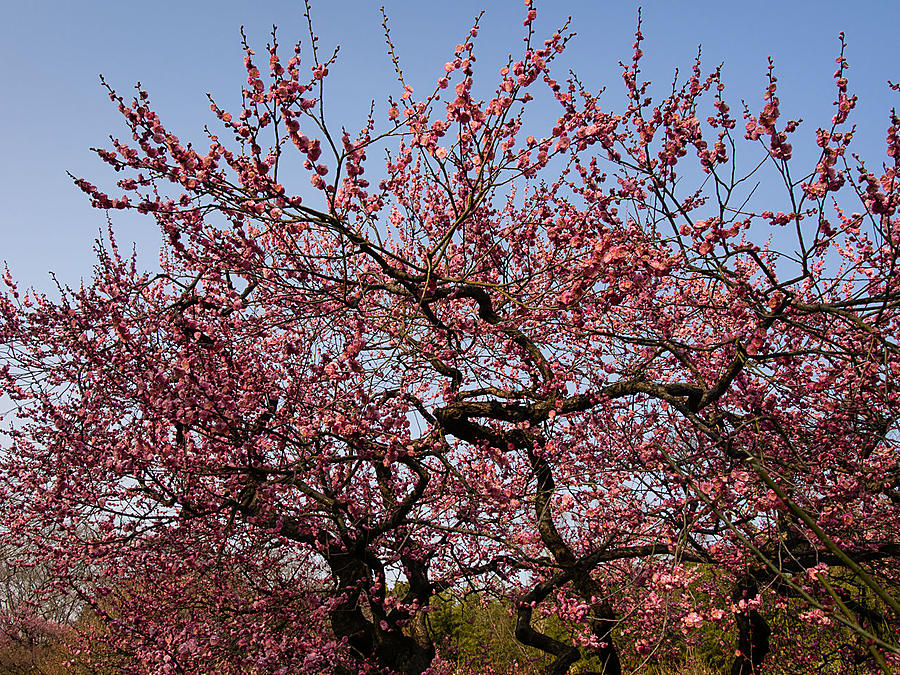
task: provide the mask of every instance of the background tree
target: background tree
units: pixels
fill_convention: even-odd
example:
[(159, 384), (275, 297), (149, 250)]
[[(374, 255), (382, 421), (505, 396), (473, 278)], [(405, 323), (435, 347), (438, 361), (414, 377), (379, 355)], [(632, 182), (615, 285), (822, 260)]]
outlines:
[[(546, 655), (545, 672), (622, 672), (622, 664), (645, 665), (711, 624), (734, 673), (760, 672), (771, 649), (792, 656), (792, 668), (815, 670), (822, 657), (810, 635), (841, 642), (839, 658), (859, 668), (888, 670), (896, 664), (898, 517), (897, 372), (897, 117), (891, 114), (887, 163), (876, 174), (846, 152), (854, 134), (843, 51), (837, 63), (835, 118), (815, 133), (819, 160), (805, 173), (791, 159), (799, 121), (782, 122), (773, 68), (761, 113), (745, 112), (745, 134), (725, 104), (719, 70), (703, 73), (700, 62), (656, 105), (640, 73), (642, 34), (623, 70), (626, 106), (615, 114), (575, 76), (561, 83), (549, 69), (571, 36), (566, 26), (541, 43), (532, 33), (535, 11), (527, 4), (525, 52), (500, 69), (497, 87), (482, 100), (474, 91), (476, 22), (429, 93), (417, 97), (395, 59), (402, 93), (354, 134), (330, 129), (324, 117), (324, 81), (335, 58), (319, 52), (313, 31), (303, 62), (299, 43), (285, 62), (273, 32), (263, 71), (245, 42), (247, 80), (240, 112), (210, 106), (222, 125), (201, 152), (166, 129), (141, 88), (130, 102), (110, 88), (131, 135), (97, 154), (123, 175), (113, 196), (77, 177), (96, 207), (152, 214), (166, 239), (158, 273), (147, 273), (118, 251), (112, 231), (100, 245), (93, 282), (50, 296), (18, 290), (10, 274), (0, 306), (4, 382), (17, 407), (2, 460), (3, 523), (51, 562), (57, 589), (75, 588), (135, 672), (420, 672), (444, 667), (427, 620), (438, 594), (473, 587), (506, 599), (519, 642)], [(545, 134), (532, 131), (524, 112), (535, 96), (551, 96), (560, 112)], [(785, 186), (780, 204), (758, 204), (754, 186), (765, 179)], [(773, 611), (800, 612), (790, 637), (771, 632)], [(320, 198), (312, 206), (289, 187), (305, 176)], [(386, 147), (384, 171), (370, 181), (369, 155)]]

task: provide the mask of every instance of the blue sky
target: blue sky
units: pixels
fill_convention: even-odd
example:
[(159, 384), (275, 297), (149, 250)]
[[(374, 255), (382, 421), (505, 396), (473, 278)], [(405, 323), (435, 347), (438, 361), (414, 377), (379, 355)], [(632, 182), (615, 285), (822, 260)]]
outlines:
[[(124, 127), (98, 82), (99, 73), (124, 94), (140, 79), (166, 124), (182, 138), (201, 138), (203, 124), (216, 122), (207, 108), (206, 91), (225, 104), (235, 101), (244, 79), (238, 29), (244, 24), (250, 41), (262, 51), (272, 24), (277, 24), (283, 46), (306, 34), (301, 3), (294, 1), (170, 0), (142, 3), (125, 0), (35, 0), (7, 5), (0, 34), (2, 104), (0, 108), (0, 228), (4, 239), (0, 254), (23, 284), (47, 288), (51, 269), (67, 284), (91, 273), (93, 241), (105, 225), (105, 214), (92, 209), (65, 173), (69, 171), (101, 185), (110, 183), (113, 174), (88, 149), (104, 145), (108, 134), (121, 135)], [(831, 117), (832, 77), (840, 30), (847, 32), (851, 89), (859, 95), (857, 151), (881, 162), (888, 109), (900, 99), (884, 82), (900, 80), (900, 48), (896, 39), (900, 4), (894, 1), (846, 2), (781, 1), (748, 3), (657, 0), (643, 3), (646, 72), (664, 94), (676, 66), (688, 71), (700, 43), (706, 65), (725, 63), (726, 97), (738, 113), (742, 98), (758, 109), (768, 55), (775, 57), (784, 115), (807, 119), (805, 137), (811, 145), (815, 127)], [(452, 49), (466, 33), (479, 9), (487, 9), (477, 45), (478, 72), (490, 83), (509, 52), (520, 51), (524, 7), (521, 0), (430, 2), (426, 0), (384, 0), (401, 62), (410, 81), (423, 89), (432, 85)], [(398, 90), (380, 27), (380, 3), (361, 0), (313, 0), (313, 19), (323, 50), (341, 44), (341, 56), (328, 81), (327, 110), (334, 127), (358, 125), (373, 98), (378, 105)], [(572, 67), (592, 90), (607, 83), (606, 105), (614, 109), (622, 104), (619, 60), (630, 58), (638, 4), (622, 0), (538, 1), (539, 31), (549, 33), (571, 14), (577, 35), (560, 66)], [(159, 240), (152, 220), (115, 211), (114, 224), (121, 247), (135, 244), (146, 266), (154, 265)]]

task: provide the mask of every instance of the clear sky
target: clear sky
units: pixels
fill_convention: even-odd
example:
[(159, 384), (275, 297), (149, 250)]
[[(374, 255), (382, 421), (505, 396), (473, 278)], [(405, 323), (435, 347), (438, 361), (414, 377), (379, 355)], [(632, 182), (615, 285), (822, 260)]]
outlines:
[[(238, 2), (234, 0), (82, 0), (11, 0), (5, 4), (0, 30), (0, 146), (3, 154), (0, 163), (0, 260), (7, 260), (22, 283), (48, 287), (48, 269), (70, 284), (91, 273), (93, 241), (105, 225), (105, 214), (92, 208), (66, 175), (67, 171), (107, 186), (113, 175), (88, 149), (104, 145), (108, 134), (122, 135), (124, 126), (99, 84), (99, 73), (124, 94), (140, 79), (165, 123), (180, 137), (200, 139), (204, 123), (214, 123), (205, 95), (208, 91), (225, 104), (236, 101), (244, 78), (238, 28), (243, 24), (250, 40), (261, 52), (272, 24), (279, 25), (279, 41), (286, 46), (306, 33), (300, 1)], [(847, 32), (850, 87), (861, 99), (855, 119), (860, 128), (856, 150), (881, 162), (888, 109), (900, 99), (885, 83), (900, 80), (900, 2), (893, 0), (847, 2), (799, 0), (741, 2), (698, 0), (649, 0), (643, 3), (646, 71), (664, 94), (676, 66), (688, 71), (700, 43), (706, 65), (725, 63), (726, 98), (739, 113), (741, 98), (758, 110), (768, 55), (775, 58), (784, 115), (808, 119), (805, 132), (810, 140), (816, 126), (828, 120), (834, 93), (832, 77), (840, 30)], [(433, 85), (455, 44), (463, 38), (480, 8), (486, 10), (479, 39), (477, 73), (491, 83), (508, 52), (519, 53), (524, 9), (521, 0), (457, 0), (453, 2), (384, 0), (401, 61), (409, 80), (423, 89)], [(327, 113), (335, 127), (358, 125), (373, 98), (379, 105), (397, 88), (380, 25), (379, 2), (360, 0), (313, 0), (313, 19), (323, 50), (340, 43), (342, 55), (328, 80)], [(622, 105), (619, 60), (630, 58), (638, 4), (627, 0), (538, 1), (539, 30), (549, 34), (571, 14), (577, 35), (564, 60), (593, 91), (608, 84), (607, 107)], [(153, 221), (118, 211), (112, 215), (120, 246), (135, 244), (146, 265), (153, 266), (159, 241)]]

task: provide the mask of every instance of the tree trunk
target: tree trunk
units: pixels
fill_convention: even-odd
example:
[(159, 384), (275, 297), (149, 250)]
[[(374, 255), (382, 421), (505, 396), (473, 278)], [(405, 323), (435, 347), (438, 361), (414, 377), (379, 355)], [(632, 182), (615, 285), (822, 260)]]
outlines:
[[(387, 628), (382, 627), (381, 622), (374, 614), (371, 620), (361, 611), (364, 600), (361, 590), (372, 586), (369, 570), (362, 561), (350, 554), (342, 553), (330, 555), (329, 563), (339, 582), (344, 599), (330, 613), (331, 624), (336, 637), (346, 637), (353, 656), (358, 661), (367, 661), (387, 670), (402, 675), (419, 675), (430, 666), (435, 654), (434, 646), (424, 628), (424, 613), (420, 611), (412, 617), (409, 624), (413, 637), (408, 636), (398, 627), (394, 616), (386, 617)], [(338, 668), (339, 675), (350, 675), (351, 671), (345, 668)]]
[[(731, 669), (731, 675), (753, 675), (757, 672), (769, 650), (769, 637), (772, 631), (764, 618), (754, 609), (746, 609), (735, 614), (735, 620), (738, 631), (737, 653)], [(758, 596), (758, 587), (753, 578), (747, 575), (737, 583), (732, 593), (732, 600), (736, 604), (743, 600), (750, 602)]]

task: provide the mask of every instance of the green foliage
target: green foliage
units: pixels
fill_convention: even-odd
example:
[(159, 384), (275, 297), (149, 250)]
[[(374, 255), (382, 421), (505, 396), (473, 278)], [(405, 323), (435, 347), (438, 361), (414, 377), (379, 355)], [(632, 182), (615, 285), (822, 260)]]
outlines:
[(547, 660), (540, 652), (523, 647), (515, 638), (515, 616), (496, 600), (480, 594), (469, 594), (459, 598), (445, 592), (439, 596), (434, 604), (436, 608), (429, 614), (429, 623), (442, 658), (456, 666), (458, 672), (466, 672), (468, 668), (480, 669), (489, 664), (495, 673), (534, 673)]
[[(455, 675), (466, 673), (489, 673), (493, 675), (530, 675), (539, 673), (550, 661), (543, 652), (522, 646), (515, 638), (515, 613), (495, 599), (475, 593), (461, 597), (445, 592), (438, 597), (429, 616), (429, 624), (441, 657), (453, 666)], [(691, 648), (688, 644), (672, 645), (681, 656), (676, 658), (652, 658), (645, 664), (643, 672), (659, 675), (710, 675), (725, 671), (728, 664), (721, 649), (721, 632), (710, 626), (708, 639), (701, 640), (702, 649)], [(571, 644), (573, 636), (570, 629), (555, 617), (551, 616), (535, 621), (535, 628), (553, 638)], [(572, 673), (599, 671), (602, 666), (597, 659), (582, 659), (572, 667)], [(642, 661), (626, 662), (622, 663), (627, 672), (641, 666)]]

